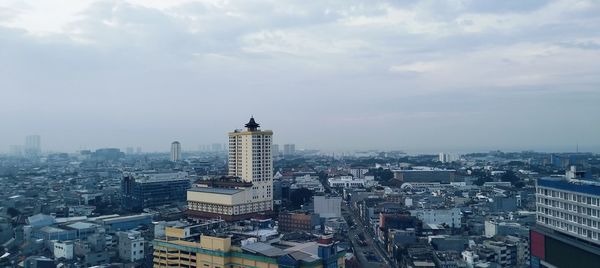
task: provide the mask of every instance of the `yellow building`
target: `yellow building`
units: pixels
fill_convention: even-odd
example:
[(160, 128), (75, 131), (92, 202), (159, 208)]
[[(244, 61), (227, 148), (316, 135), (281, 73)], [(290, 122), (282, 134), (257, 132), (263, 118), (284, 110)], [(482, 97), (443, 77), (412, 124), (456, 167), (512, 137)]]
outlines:
[[(231, 237), (225, 236), (220, 237), (195, 234), (191, 233), (190, 228), (182, 227), (166, 227), (165, 232), (165, 238), (153, 240), (154, 251), (153, 258), (154, 267), (217, 268), (264, 268), (287, 267), (311, 267), (344, 268), (344, 258), (345, 252), (338, 252), (335, 245), (330, 238), (321, 239), (319, 242), (299, 243), (292, 244), (286, 249), (275, 247), (265, 243), (257, 242), (241, 246), (233, 246)], [(325, 260), (317, 255), (326, 256)]]
[(259, 130), (259, 124), (253, 118), (245, 125), (246, 131), (236, 130), (229, 133), (228, 174), (232, 180), (239, 179), (237, 185), (230, 185), (226, 187), (198, 187), (190, 189), (187, 194), (188, 208), (187, 214), (192, 217), (207, 218), (221, 218), (229, 221), (250, 218), (260, 213), (271, 212), (273, 208), (273, 164), (271, 152), (272, 137), (273, 133), (271, 130)]

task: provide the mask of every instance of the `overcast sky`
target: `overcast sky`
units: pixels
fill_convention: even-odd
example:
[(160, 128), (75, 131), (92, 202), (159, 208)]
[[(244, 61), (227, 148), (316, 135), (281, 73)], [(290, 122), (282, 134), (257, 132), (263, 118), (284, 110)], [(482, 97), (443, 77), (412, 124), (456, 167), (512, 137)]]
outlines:
[(411, 152), (518, 150), (574, 151), (576, 144), (583, 150), (600, 152), (600, 1), (491, 0), (389, 1), (304, 1), (228, 1), (144, 0), (110, 1), (59, 0), (50, 1), (2, 0), (0, 6), (0, 151), (7, 151), (10, 145), (23, 143), (27, 134), (41, 134), (43, 150), (70, 151), (85, 148), (141, 146), (144, 151), (167, 151), (172, 140), (180, 140), (183, 150), (196, 150), (200, 144), (225, 143), (228, 131), (242, 127), (253, 114), (262, 127), (275, 131), (275, 143), (296, 143), (297, 147), (330, 150), (377, 149), (401, 149)]

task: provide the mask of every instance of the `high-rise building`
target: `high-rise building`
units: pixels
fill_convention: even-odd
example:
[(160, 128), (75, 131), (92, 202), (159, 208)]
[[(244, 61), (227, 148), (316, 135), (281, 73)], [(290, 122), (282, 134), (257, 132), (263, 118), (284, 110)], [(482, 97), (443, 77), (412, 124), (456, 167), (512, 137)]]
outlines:
[(134, 148), (132, 147), (127, 147), (126, 150), (126, 154), (129, 155), (133, 155), (134, 153)]
[(284, 144), (284, 146), (283, 155), (286, 156), (294, 155), (295, 153), (295, 144)]
[(440, 162), (445, 163), (449, 163), (459, 161), (461, 156), (457, 154), (441, 153), (439, 153), (438, 160)]
[(129, 210), (136, 211), (140, 211), (146, 208), (170, 204), (177, 202), (185, 202), (185, 195), (188, 188), (190, 188), (190, 182), (186, 172), (180, 172), (178, 173), (128, 173), (124, 175), (121, 182), (123, 207)]
[(278, 156), (279, 154), (279, 145), (277, 144), (272, 144), (272, 155), (274, 156)]
[(236, 130), (229, 133), (228, 178), (222, 179), (218, 182), (212, 182), (206, 187), (198, 187), (188, 190), (188, 214), (193, 217), (233, 219), (248, 217), (257, 213), (272, 211), (273, 207), (273, 171), (271, 149), (273, 131), (269, 130), (259, 130), (259, 124), (252, 118), (245, 126), (247, 130)]
[(171, 145), (171, 161), (176, 162), (181, 160), (181, 146), (180, 142), (176, 141), (173, 141)]
[[(260, 125), (252, 117), (249, 122), (245, 125), (247, 131), (241, 131), (237, 130), (229, 133), (229, 150), (228, 175), (240, 178), (244, 181), (253, 183), (255, 190), (254, 199), (264, 201), (272, 202), (272, 195), (273, 173), (271, 149), (273, 131), (269, 130), (259, 130)], [(272, 203), (268, 206), (272, 207)]]
[(32, 156), (36, 156), (40, 154), (41, 152), (41, 139), (39, 135), (28, 135), (30, 136), (26, 136), (24, 150), (26, 155)]
[(536, 187), (536, 226), (532, 227), (530, 233), (531, 267), (594, 267), (600, 263), (600, 183), (577, 179), (555, 178), (542, 178), (537, 180)]

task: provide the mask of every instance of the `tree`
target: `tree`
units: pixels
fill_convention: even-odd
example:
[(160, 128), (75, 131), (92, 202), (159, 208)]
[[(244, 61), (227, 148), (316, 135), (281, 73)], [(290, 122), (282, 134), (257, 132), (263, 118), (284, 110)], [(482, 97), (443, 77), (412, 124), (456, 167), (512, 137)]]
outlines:
[(513, 171), (507, 170), (501, 177), (501, 181), (506, 182), (510, 182), (513, 184), (521, 180), (520, 179)]
[(384, 169), (380, 167), (381, 168), (374, 169), (370, 169), (367, 175), (371, 175), (374, 176), (375, 180), (385, 182), (393, 178), (394, 176), (393, 172), (388, 169)]
[(491, 182), (493, 181), (490, 177), (486, 176), (481, 176), (480, 178), (479, 176), (477, 180), (472, 183), (479, 186), (481, 186), (486, 182)]
[(297, 209), (311, 200), (313, 195), (312, 191), (309, 190), (305, 188), (301, 188), (292, 192), (290, 196), (290, 199), (292, 207)]
[(11, 207), (7, 209), (7, 214), (11, 216), (11, 217), (15, 217), (21, 214), (21, 212), (15, 208), (13, 207)]

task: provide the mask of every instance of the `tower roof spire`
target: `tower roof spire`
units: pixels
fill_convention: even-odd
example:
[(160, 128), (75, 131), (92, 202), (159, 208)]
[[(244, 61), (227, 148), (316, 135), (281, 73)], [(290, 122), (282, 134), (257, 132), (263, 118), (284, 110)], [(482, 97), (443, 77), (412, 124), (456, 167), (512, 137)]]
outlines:
[(256, 131), (260, 125), (261, 124), (256, 123), (252, 115), (249, 121), (245, 126), (248, 130), (249, 131)]

